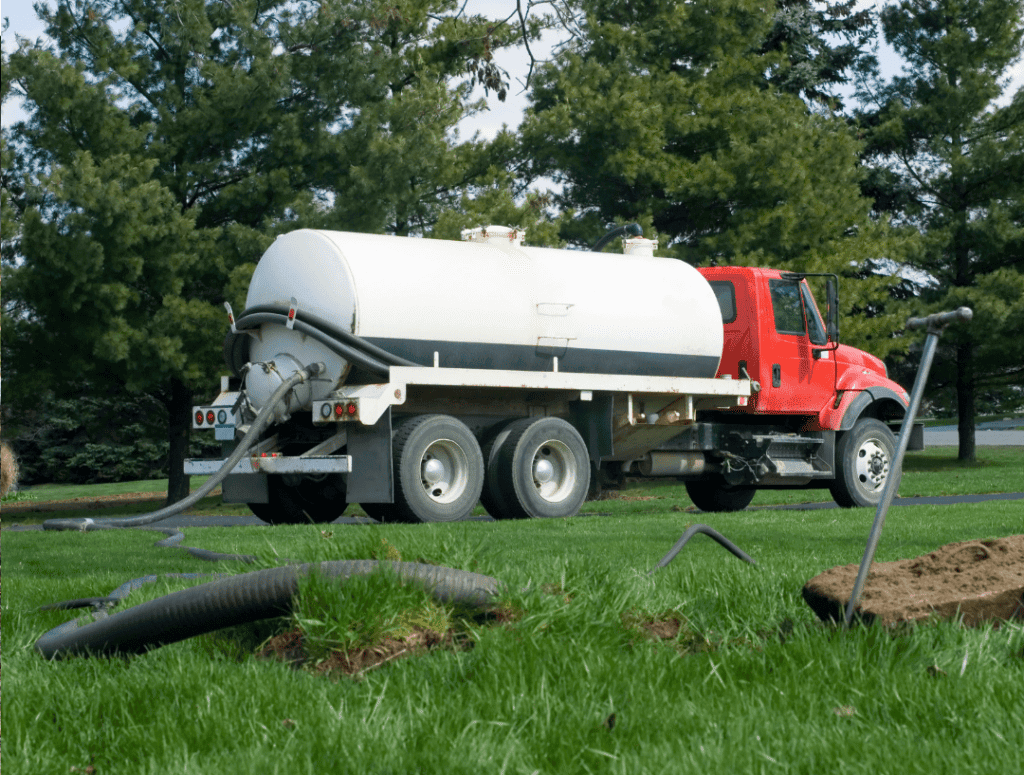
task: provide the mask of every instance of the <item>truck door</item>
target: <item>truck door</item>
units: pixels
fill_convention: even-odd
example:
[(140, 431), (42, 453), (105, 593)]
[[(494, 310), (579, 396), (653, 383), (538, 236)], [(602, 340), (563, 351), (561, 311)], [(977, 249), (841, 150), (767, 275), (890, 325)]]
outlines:
[(834, 397), (835, 373), (834, 352), (828, 348), (824, 326), (806, 282), (793, 279), (773, 278), (768, 280), (772, 320), (762, 320), (763, 374), (769, 378), (762, 385), (763, 392), (760, 407), (762, 411), (801, 414), (816, 414)]

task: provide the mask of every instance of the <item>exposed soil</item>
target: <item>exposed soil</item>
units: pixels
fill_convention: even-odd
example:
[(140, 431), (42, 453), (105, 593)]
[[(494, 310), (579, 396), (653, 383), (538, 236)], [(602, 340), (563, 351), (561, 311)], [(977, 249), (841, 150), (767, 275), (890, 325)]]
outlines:
[[(1024, 534), (992, 540), (974, 540), (948, 544), (920, 557), (872, 564), (857, 610), (865, 624), (877, 620), (886, 625), (932, 617), (951, 618), (960, 615), (965, 626), (974, 626), (989, 620), (1024, 619)], [(803, 598), (822, 620), (842, 621), (857, 575), (859, 563), (831, 568), (807, 582), (803, 589)]]
[[(411, 634), (403, 638), (386, 638), (381, 643), (368, 647), (357, 647), (333, 652), (325, 659), (311, 665), (313, 672), (320, 675), (338, 673), (349, 675), (357, 675), (389, 662), (439, 649), (448, 650), (467, 650), (473, 648), (474, 642), (467, 637), (450, 630), (443, 634), (422, 628), (415, 628)], [(273, 637), (256, 653), (257, 658), (282, 661), (297, 669), (309, 665), (311, 660), (304, 646), (302, 632), (296, 629)]]

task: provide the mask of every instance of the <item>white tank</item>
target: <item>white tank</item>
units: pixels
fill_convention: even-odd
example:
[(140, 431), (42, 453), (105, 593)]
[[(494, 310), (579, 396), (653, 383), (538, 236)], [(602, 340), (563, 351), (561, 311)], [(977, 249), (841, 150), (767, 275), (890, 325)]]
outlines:
[[(559, 371), (714, 378), (722, 352), (723, 334), (720, 309), (712, 289), (699, 273), (683, 261), (652, 256), (655, 243), (647, 240), (626, 240), (627, 255), (522, 247), (522, 232), (491, 226), (464, 234), (463, 242), (301, 229), (278, 238), (261, 258), (250, 283), (245, 307), (268, 304), (286, 306), (295, 297), (300, 311), (306, 311), (405, 359), (428, 366), (438, 360), (441, 367), (552, 370), (556, 356)], [(299, 405), (327, 396), (349, 373), (351, 365), (319, 342), (278, 325), (266, 324), (249, 349), (251, 362), (273, 361), (284, 379), (307, 362), (324, 361), (329, 373), (298, 397)], [(281, 380), (262, 380), (250, 372), (247, 384), (251, 399), (258, 407)]]

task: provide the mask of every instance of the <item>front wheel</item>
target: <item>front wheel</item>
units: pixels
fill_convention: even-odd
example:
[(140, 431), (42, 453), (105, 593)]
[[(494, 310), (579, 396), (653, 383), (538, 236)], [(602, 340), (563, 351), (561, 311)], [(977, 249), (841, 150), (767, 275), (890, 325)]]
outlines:
[(878, 504), (895, 459), (896, 441), (892, 433), (884, 423), (872, 418), (858, 420), (852, 430), (840, 434), (836, 449), (836, 475), (830, 486), (831, 495), (841, 507), (872, 507)]
[(730, 512), (742, 510), (748, 506), (756, 494), (756, 487), (735, 487), (728, 485), (720, 475), (715, 475), (710, 478), (686, 481), (685, 486), (692, 503), (704, 512)]

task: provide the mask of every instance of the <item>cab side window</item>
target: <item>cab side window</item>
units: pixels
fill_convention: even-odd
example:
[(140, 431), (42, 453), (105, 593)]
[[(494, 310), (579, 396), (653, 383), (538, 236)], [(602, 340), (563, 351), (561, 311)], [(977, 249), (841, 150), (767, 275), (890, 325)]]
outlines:
[(733, 283), (729, 281), (711, 281), (710, 284), (718, 301), (720, 307), (723, 323), (730, 323), (736, 320), (736, 306), (735, 289)]
[(800, 285), (796, 282), (778, 279), (769, 281), (770, 293), (774, 315), (775, 326), (778, 333), (798, 335), (806, 335), (806, 327), (801, 300)]

